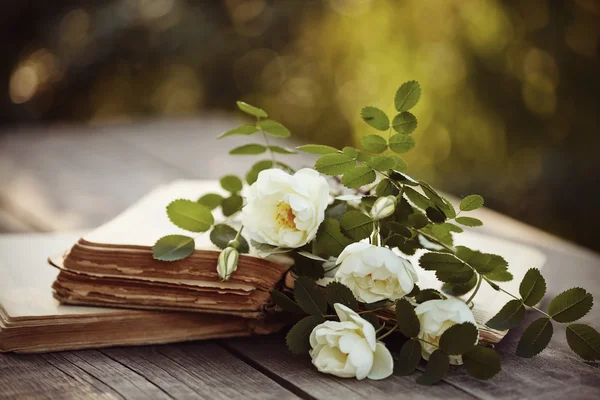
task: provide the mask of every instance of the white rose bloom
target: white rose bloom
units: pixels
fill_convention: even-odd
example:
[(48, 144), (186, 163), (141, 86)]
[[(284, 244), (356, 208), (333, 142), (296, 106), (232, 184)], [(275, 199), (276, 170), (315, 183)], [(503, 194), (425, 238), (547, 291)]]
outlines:
[(326, 373), (345, 378), (354, 377), (360, 380), (367, 378), (376, 380), (383, 379), (391, 375), (393, 371), (393, 359), (389, 351), (382, 342), (377, 342), (374, 327), (366, 320), (361, 317), (355, 312), (342, 304), (336, 303), (334, 307), (340, 321), (327, 321), (315, 327), (311, 333), (310, 340), (312, 362), (320, 372)]
[(351, 244), (345, 248), (339, 256), (337, 261), (340, 265), (335, 274), (334, 280), (341, 283), (350, 288), (358, 300), (365, 303), (373, 303), (384, 299), (395, 300), (401, 298), (412, 291), (417, 280), (417, 274), (410, 261), (399, 256), (390, 249), (359, 242)]
[(279, 169), (268, 169), (260, 172), (257, 181), (249, 187), (246, 198), (247, 204), (242, 211), (241, 218), (245, 231), (250, 238), (258, 242), (280, 247), (295, 248), (303, 246), (314, 238), (320, 225), (324, 219), (324, 213), (329, 201), (329, 187), (326, 180), (313, 169), (302, 169), (291, 175)]
[[(477, 327), (473, 314), (469, 307), (463, 301), (452, 298), (442, 300), (430, 300), (420, 304), (414, 309), (420, 322), (420, 332), (418, 336), (422, 340), (438, 345), (442, 334), (453, 325), (468, 322), (472, 323)], [(428, 360), (431, 353), (438, 348), (425, 342), (421, 342), (422, 348), (422, 355), (424, 359)], [(462, 365), (462, 356), (450, 356), (450, 360), (451, 364), (458, 365)]]

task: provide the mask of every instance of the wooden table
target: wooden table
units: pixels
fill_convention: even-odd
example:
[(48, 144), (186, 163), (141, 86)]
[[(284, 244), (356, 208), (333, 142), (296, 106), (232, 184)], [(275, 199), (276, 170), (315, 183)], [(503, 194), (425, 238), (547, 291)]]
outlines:
[[(0, 398), (132, 398), (203, 398), (214, 399), (255, 398), (361, 399), (398, 398), (569, 398), (600, 398), (600, 372), (598, 365), (581, 362), (567, 347), (563, 327), (556, 325), (554, 337), (548, 349), (534, 359), (522, 359), (513, 355), (523, 328), (515, 329), (497, 347), (503, 359), (503, 371), (492, 380), (484, 382), (472, 379), (460, 368), (452, 368), (450, 374), (441, 384), (426, 388), (415, 383), (415, 376), (405, 377), (394, 376), (382, 381), (339, 379), (318, 373), (311, 365), (308, 357), (295, 357), (288, 352), (281, 335), (230, 340), (208, 341), (171, 345), (64, 352), (40, 355), (0, 354)], [(179, 178), (215, 178), (224, 173), (244, 171), (254, 158), (242, 158), (233, 162), (225, 152), (233, 143), (212, 138), (236, 123), (227, 117), (208, 117), (199, 121), (159, 122), (97, 128), (57, 127), (38, 129), (13, 129), (0, 133), (0, 232), (31, 232), (91, 228), (108, 220), (155, 186)], [(550, 296), (575, 285), (582, 285), (600, 300), (600, 255), (488, 210), (482, 210), (479, 215), (486, 222), (483, 232), (529, 244), (542, 250), (549, 258), (544, 270)], [(600, 329), (600, 310), (597, 306), (584, 320)]]

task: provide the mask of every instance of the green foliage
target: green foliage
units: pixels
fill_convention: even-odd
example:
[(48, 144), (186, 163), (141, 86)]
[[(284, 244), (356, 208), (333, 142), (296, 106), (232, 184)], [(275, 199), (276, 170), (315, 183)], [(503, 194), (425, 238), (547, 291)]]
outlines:
[(476, 218), (463, 216), (460, 216), (455, 219), (456, 222), (462, 225), (470, 227), (476, 227), (481, 226), (483, 225), (482, 221)]
[(361, 138), (361, 144), (367, 151), (378, 154), (383, 152), (388, 148), (387, 142), (384, 138), (378, 135), (369, 135)]
[(230, 136), (235, 135), (243, 135), (247, 136), (252, 134), (258, 131), (258, 129), (253, 125), (245, 124), (227, 131), (218, 136), (217, 139), (219, 139)]
[(444, 213), (440, 210), (437, 208), (432, 207), (428, 207), (426, 210), (426, 214), (427, 216), (432, 222), (440, 224), (445, 222), (446, 221), (446, 217)]
[(167, 214), (172, 223), (185, 230), (193, 232), (203, 232), (208, 230), (214, 224), (214, 219), (210, 210), (205, 206), (199, 203), (189, 200), (179, 199), (170, 203), (167, 207)]
[(356, 311), (358, 310), (358, 302), (349, 288), (342, 284), (338, 282), (330, 282), (326, 287), (325, 296), (328, 304), (332, 307), (337, 303), (340, 303)]
[(257, 107), (251, 105), (247, 103), (241, 101), (237, 101), (237, 105), (239, 109), (247, 114), (260, 118), (266, 118), (268, 117), (267, 113), (263, 110)]
[(379, 155), (372, 158), (371, 160), (366, 162), (367, 165), (373, 169), (381, 172), (385, 172), (392, 169), (396, 168), (396, 162), (395, 158), (388, 156), (383, 155)]
[(477, 328), (474, 324), (467, 322), (463, 323), (457, 324), (447, 329), (441, 336), (439, 344), (440, 349), (446, 354), (451, 355), (461, 355), (471, 350), (475, 345), (479, 336), (479, 332)]
[(492, 318), (485, 324), (490, 328), (500, 330), (504, 330), (511, 329), (519, 325), (524, 320), (525, 314), (525, 308), (520, 300), (511, 300), (503, 306), (503, 308)]
[(394, 101), (396, 110), (400, 112), (409, 110), (415, 106), (418, 102), (420, 98), (421, 94), (421, 88), (418, 82), (414, 81), (408, 81), (403, 84), (398, 90), (395, 95)]
[(442, 291), (447, 294), (453, 296), (461, 296), (467, 293), (475, 287), (477, 282), (477, 276), (475, 273), (472, 278), (468, 282), (455, 284), (451, 283), (444, 283), (442, 287)]
[(231, 193), (237, 193), (241, 191), (243, 187), (243, 183), (242, 183), (241, 179), (234, 175), (224, 175), (220, 180), (220, 184), (222, 188)]
[(348, 171), (355, 166), (355, 159), (345, 154), (337, 153), (333, 153), (331, 154), (327, 154), (320, 157), (316, 160), (315, 168), (317, 171), (326, 175), (339, 175), (343, 174)]
[(500, 256), (492, 254), (484, 253), (474, 250), (472, 250), (464, 246), (456, 246), (456, 256), (474, 268), (478, 273), (486, 274), (491, 272), (498, 268), (507, 267), (508, 263)]
[(323, 221), (316, 235), (315, 243), (318, 253), (322, 255), (337, 257), (346, 246), (352, 243), (352, 240), (341, 233), (340, 222), (334, 219), (328, 218)]
[(409, 338), (415, 337), (419, 334), (420, 328), (420, 322), (414, 310), (414, 307), (405, 299), (403, 298), (396, 301), (395, 309), (396, 315), (396, 321), (398, 324), (398, 330), (405, 336)]
[(289, 349), (293, 354), (302, 355), (307, 354), (311, 347), (309, 341), (310, 335), (316, 326), (323, 322), (323, 318), (318, 316), (307, 316), (295, 324), (290, 330), (286, 336), (286, 343)]
[(417, 380), (418, 383), (426, 385), (431, 385), (436, 383), (442, 380), (447, 374), (449, 370), (449, 357), (440, 350), (436, 350), (430, 355), (424, 374), (420, 376)]
[(365, 185), (369, 184), (375, 181), (376, 177), (376, 173), (370, 166), (366, 165), (360, 165), (362, 166), (353, 167), (349, 169), (344, 173), (341, 181), (343, 185), (349, 188), (358, 188)]
[(400, 134), (411, 134), (417, 127), (417, 120), (415, 116), (409, 112), (405, 111), (400, 113), (395, 116), (392, 122), (392, 126), (394, 130)]
[(359, 241), (370, 236), (372, 234), (374, 226), (372, 218), (362, 212), (355, 210), (350, 210), (343, 215), (340, 221), (341, 229), (344, 235), (356, 241)]
[[(230, 241), (235, 239), (238, 231), (235, 229), (225, 224), (216, 224), (213, 228), (210, 234), (210, 238), (211, 242), (221, 249), (225, 249)], [(238, 239), (239, 243), (239, 247), (236, 249), (242, 254), (249, 252), (249, 245), (245, 238), (240, 235)]]
[(583, 359), (587, 361), (600, 361), (600, 333), (590, 326), (583, 324), (570, 324), (566, 330), (566, 335), (567, 341), (571, 349)]
[(415, 301), (420, 304), (430, 300), (434, 300), (445, 299), (446, 297), (438, 291), (434, 289), (423, 289), (419, 291), (420, 292), (413, 297), (415, 297)]
[(530, 358), (540, 353), (549, 343), (553, 334), (553, 328), (550, 318), (542, 317), (534, 321), (526, 328), (521, 337), (517, 346), (516, 353), (517, 356), (526, 358)]
[(490, 379), (498, 373), (501, 369), (501, 360), (499, 354), (491, 348), (478, 345), (462, 356), (464, 365), (469, 375), (477, 379), (484, 380)]
[(408, 166), (406, 162), (403, 158), (396, 154), (392, 154), (387, 157), (393, 158), (396, 164), (394, 168), (395, 171), (399, 171), (403, 172), (407, 170)]
[(404, 192), (407, 197), (414, 205), (423, 210), (425, 210), (432, 205), (429, 199), (420, 193), (413, 189), (405, 186), (404, 188)]
[(297, 152), (291, 149), (279, 146), (268, 146), (268, 150), (269, 149), (274, 153), (290, 155), (295, 154)]
[(534, 268), (530, 268), (526, 273), (519, 287), (519, 292), (525, 305), (534, 306), (541, 301), (545, 294), (546, 290), (546, 284), (545, 280), (538, 269)]
[(400, 134), (396, 134), (391, 136), (389, 142), (389, 147), (393, 152), (398, 153), (405, 153), (411, 150), (416, 144), (415, 139), (410, 135)]
[(548, 311), (553, 320), (562, 323), (567, 323), (576, 321), (586, 315), (592, 307), (593, 303), (593, 296), (584, 289), (576, 287), (565, 291), (556, 296), (549, 304)]
[(283, 293), (277, 290), (273, 290), (270, 294), (272, 299), (274, 303), (278, 306), (284, 311), (296, 314), (305, 315), (305, 312), (301, 309), (299, 305)]
[(395, 367), (394, 374), (400, 376), (404, 376), (412, 374), (416, 369), (421, 359), (421, 346), (419, 341), (415, 339), (411, 339), (404, 343), (400, 351), (398, 356), (397, 361), (394, 366)]
[(327, 301), (321, 289), (316, 285), (315, 281), (307, 277), (298, 277), (294, 283), (294, 297), (299, 306), (308, 314), (317, 316), (321, 316), (325, 314), (327, 309)]
[(247, 144), (235, 148), (229, 151), (230, 156), (231, 155), (255, 155), (264, 153), (267, 149), (268, 148), (260, 144)]
[(223, 198), (221, 195), (212, 193), (208, 193), (200, 197), (197, 201), (199, 203), (205, 206), (211, 210), (212, 210), (220, 206), (223, 200)]
[(482, 196), (478, 195), (470, 195), (464, 198), (463, 198), (460, 204), (460, 210), (463, 211), (471, 211), (482, 207), (484, 203), (484, 200)]
[(421, 256), (419, 263), (423, 269), (436, 271), (436, 276), (441, 282), (460, 283), (465, 283), (472, 279), (474, 271), (461, 260), (450, 254), (446, 253), (429, 252)]
[(270, 120), (262, 120), (257, 123), (258, 128), (272, 136), (279, 137), (287, 137), (291, 136), (291, 132), (284, 126), (280, 123), (276, 121)]
[(365, 107), (361, 110), (361, 118), (369, 125), (376, 129), (381, 131), (385, 131), (389, 129), (389, 119), (385, 112), (384, 112), (378, 108), (369, 106)]
[(408, 216), (408, 221), (409, 225), (413, 227), (415, 229), (420, 229), (426, 226), (429, 222), (426, 216), (420, 213), (414, 213), (409, 215)]
[(236, 213), (242, 209), (243, 205), (243, 199), (240, 195), (234, 194), (229, 197), (223, 200), (222, 205), (222, 211), (224, 216), (230, 216)]
[(256, 182), (259, 173), (262, 171), (273, 167), (273, 162), (270, 160), (261, 160), (253, 165), (246, 175), (245, 178), (247, 183), (250, 185)]
[(183, 259), (187, 257), (193, 253), (195, 249), (195, 245), (194, 238), (183, 235), (168, 235), (161, 238), (153, 245), (152, 252), (154, 259), (162, 261), (175, 261)]
[(306, 257), (297, 253), (292, 253), (292, 257), (294, 258), (294, 270), (298, 276), (304, 276), (309, 278), (313, 280), (317, 280), (323, 278), (325, 273), (323, 266), (323, 261), (306, 258)]
[(333, 147), (325, 145), (309, 144), (305, 145), (304, 145), (296, 147), (296, 149), (305, 152), (315, 154), (326, 154), (337, 153), (340, 151), (339, 150)]
[(389, 179), (382, 179), (377, 185), (375, 189), (375, 192), (378, 197), (381, 197), (390, 195), (394, 195), (394, 196), (398, 195), (399, 191)]

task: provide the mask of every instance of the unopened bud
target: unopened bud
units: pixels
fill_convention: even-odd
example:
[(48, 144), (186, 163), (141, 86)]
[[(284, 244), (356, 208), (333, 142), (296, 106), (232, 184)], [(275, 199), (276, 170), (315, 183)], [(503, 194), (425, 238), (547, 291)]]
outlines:
[(218, 274), (222, 281), (229, 280), (231, 276), (237, 269), (238, 264), (239, 254), (238, 250), (232, 247), (226, 247), (220, 254), (218, 258), (217, 269)]
[(397, 201), (394, 195), (388, 195), (390, 196), (381, 197), (376, 200), (371, 210), (371, 217), (375, 220), (380, 220), (392, 215), (394, 213)]

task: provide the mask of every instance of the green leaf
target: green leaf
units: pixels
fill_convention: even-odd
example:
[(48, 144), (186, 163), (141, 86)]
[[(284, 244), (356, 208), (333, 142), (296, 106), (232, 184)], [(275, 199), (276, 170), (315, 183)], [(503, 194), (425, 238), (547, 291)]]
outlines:
[(583, 359), (587, 361), (596, 361), (600, 360), (600, 333), (590, 326), (583, 324), (570, 324), (566, 330), (566, 337), (570, 348)]
[(415, 213), (408, 215), (408, 222), (412, 227), (416, 229), (420, 229), (426, 226), (429, 222), (426, 216), (420, 213)]
[(223, 215), (227, 217), (232, 215), (241, 210), (243, 206), (243, 198), (236, 194), (235, 194), (223, 200), (222, 205), (222, 211)]
[(298, 276), (303, 276), (316, 280), (320, 279), (324, 277), (325, 273), (323, 266), (323, 261), (319, 261), (307, 258), (297, 253), (291, 253), (294, 260), (294, 270)]
[(382, 137), (378, 135), (369, 135), (361, 138), (361, 144), (367, 151), (378, 154), (384, 152), (387, 148), (387, 141)]
[(379, 171), (384, 172), (396, 168), (396, 160), (392, 157), (387, 156), (383, 155), (373, 157), (370, 161), (369, 160), (366, 164), (373, 169)]
[(417, 380), (418, 383), (426, 385), (431, 385), (436, 383), (442, 380), (447, 374), (449, 370), (449, 360), (448, 356), (439, 350), (436, 350), (430, 355), (424, 374), (420, 376)]
[(457, 233), (461, 233), (465, 231), (460, 227), (454, 224), (447, 222), (444, 224), (448, 229), (449, 231)]
[(440, 224), (445, 222), (446, 218), (445, 214), (437, 208), (432, 207), (428, 207), (425, 211), (427, 216), (432, 222)]
[(415, 339), (411, 339), (404, 343), (399, 353), (397, 361), (394, 366), (395, 367), (394, 374), (400, 376), (404, 376), (412, 374), (416, 369), (421, 359), (421, 346), (419, 341)]
[(394, 168), (395, 171), (399, 171), (403, 172), (407, 170), (408, 166), (406, 162), (403, 158), (398, 155), (394, 154), (387, 156), (394, 159), (396, 164)]
[(268, 117), (267, 113), (263, 110), (257, 107), (251, 105), (247, 103), (241, 101), (237, 101), (237, 105), (240, 110), (250, 115), (261, 118), (266, 118)]
[(445, 299), (445, 295), (444, 297), (438, 290), (427, 288), (429, 289), (421, 289), (419, 293), (415, 295), (415, 301), (420, 304), (430, 300), (434, 300)]
[(432, 205), (429, 199), (410, 187), (404, 187), (404, 193), (413, 204), (421, 209), (425, 210)]
[(392, 122), (392, 126), (394, 130), (400, 134), (411, 134), (417, 127), (417, 120), (415, 116), (409, 112), (405, 111), (400, 113), (395, 116)]
[(291, 132), (284, 126), (279, 122), (267, 119), (267, 120), (258, 121), (257, 126), (265, 132), (273, 136), (280, 137), (287, 137), (291, 136)]
[(259, 173), (262, 171), (273, 167), (273, 162), (270, 160), (263, 160), (256, 163), (251, 167), (250, 171), (246, 174), (245, 178), (247, 183), (250, 185), (256, 182)]
[(258, 129), (253, 125), (246, 124), (227, 131), (218, 136), (217, 139), (219, 139), (230, 136), (235, 135), (250, 135), (258, 131)]
[(320, 226), (316, 236), (316, 245), (319, 253), (329, 256), (337, 257), (345, 247), (352, 243), (353, 241), (345, 236), (341, 233), (340, 222), (334, 219), (326, 218)]
[(294, 297), (299, 306), (307, 313), (311, 315), (322, 316), (327, 310), (327, 301), (321, 289), (316, 285), (315, 281), (307, 277), (301, 276), (296, 279), (294, 283)]
[(524, 320), (525, 314), (525, 308), (520, 300), (511, 300), (503, 306), (503, 308), (492, 318), (485, 324), (490, 328), (500, 330), (505, 330), (514, 328), (520, 324)]
[(179, 199), (170, 203), (166, 208), (168, 216), (172, 223), (181, 228), (193, 232), (203, 232), (208, 230), (214, 224), (214, 219), (210, 210), (206, 206), (190, 200)]
[(461, 296), (467, 293), (475, 287), (477, 282), (477, 275), (474, 274), (472, 278), (468, 282), (455, 284), (451, 283), (444, 283), (442, 287), (442, 291), (447, 294), (451, 296)]
[(330, 282), (326, 287), (325, 296), (328, 304), (332, 307), (337, 303), (340, 303), (356, 311), (358, 310), (358, 303), (351, 290), (346, 286), (341, 283), (337, 282)]
[(364, 121), (371, 126), (376, 129), (381, 131), (385, 131), (389, 129), (389, 119), (387, 115), (381, 110), (375, 107), (364, 107), (361, 111), (361, 116)]
[(342, 149), (342, 153), (354, 159), (357, 159), (360, 153), (360, 151), (353, 147), (347, 146)]
[(286, 148), (279, 146), (269, 146), (269, 148), (272, 152), (280, 154), (297, 154), (296, 151), (292, 150), (293, 149)]
[(441, 336), (439, 344), (440, 348), (445, 354), (452, 355), (461, 355), (471, 350), (475, 345), (479, 336), (479, 332), (477, 328), (473, 323), (465, 322), (466, 323), (456, 324), (447, 329)]
[(334, 154), (327, 154), (320, 157), (316, 160), (315, 168), (317, 171), (326, 175), (339, 175), (343, 174), (355, 166), (355, 160), (351, 157), (345, 154), (336, 153)]
[(223, 200), (223, 198), (220, 194), (209, 193), (204, 195), (197, 200), (197, 202), (205, 206), (211, 210), (212, 210), (220, 206)]
[(305, 315), (305, 312), (299, 307), (297, 303), (296, 303), (285, 294), (277, 290), (273, 290), (270, 294), (274, 304), (275, 304), (285, 311), (296, 314)]
[(472, 227), (482, 226), (483, 222), (476, 218), (470, 217), (462, 216), (456, 218), (455, 221), (460, 224), (465, 226)]
[(456, 256), (460, 259), (467, 263), (477, 271), (480, 273), (485, 274), (491, 272), (500, 266), (508, 266), (507, 262), (501, 257), (496, 255), (484, 253), (470, 249), (464, 246), (456, 246)]
[(555, 297), (549, 304), (548, 311), (553, 320), (563, 323), (573, 322), (585, 316), (590, 310), (593, 304), (593, 296), (584, 289), (576, 287), (566, 290)]
[(409, 151), (414, 147), (416, 143), (414, 139), (411, 135), (396, 134), (390, 137), (389, 143), (389, 147), (393, 152), (398, 153), (405, 153)]
[(422, 189), (426, 196), (430, 199), (432, 203), (440, 208), (443, 208), (447, 206), (447, 205), (444, 199), (437, 193), (433, 187), (426, 182), (424, 181), (419, 181), (419, 183)]
[(398, 330), (405, 336), (409, 338), (415, 337), (419, 334), (420, 330), (420, 322), (414, 310), (414, 307), (405, 299), (403, 298), (396, 301), (395, 311), (396, 313), (396, 321), (398, 324)]
[(469, 375), (477, 379), (484, 380), (490, 379), (498, 373), (501, 369), (501, 359), (497, 352), (490, 348), (478, 345), (462, 356), (464, 365)]
[(325, 145), (309, 144), (308, 145), (304, 145), (296, 147), (296, 149), (305, 152), (315, 154), (324, 154), (337, 153), (340, 151), (339, 150), (333, 147)]
[(223, 176), (220, 180), (220, 183), (221, 187), (231, 193), (237, 193), (241, 191), (243, 187), (243, 183), (242, 183), (241, 179), (234, 175), (225, 175), (227, 176)]
[(344, 172), (341, 182), (343, 185), (349, 188), (358, 188), (365, 185), (372, 183), (376, 178), (376, 174), (374, 170), (370, 167), (366, 165), (362, 165), (360, 166), (351, 168)]
[(484, 200), (482, 196), (478, 195), (469, 195), (462, 199), (462, 200), (459, 207), (461, 211), (470, 211), (475, 210), (482, 207), (484, 203)]
[(505, 282), (510, 281), (513, 279), (513, 275), (508, 270), (507, 266), (502, 266), (495, 268), (492, 272), (484, 274), (489, 280), (500, 282)]
[(541, 301), (545, 294), (546, 290), (546, 284), (545, 280), (538, 269), (534, 268), (530, 268), (526, 273), (519, 287), (519, 292), (525, 305), (534, 306)]
[(357, 210), (350, 210), (343, 215), (340, 221), (340, 224), (343, 234), (356, 241), (359, 241), (368, 237), (372, 234), (374, 225), (371, 217)]
[(377, 330), (381, 327), (381, 324), (379, 318), (373, 313), (364, 313), (360, 315), (362, 316), (361, 317), (366, 320)]
[(415, 106), (418, 102), (420, 98), (421, 94), (421, 88), (418, 82), (414, 81), (408, 81), (403, 84), (398, 90), (395, 95), (394, 103), (395, 103), (396, 110), (400, 112), (409, 110)]
[(231, 155), (255, 155), (264, 153), (267, 149), (266, 147), (260, 144), (247, 144), (235, 148), (229, 151), (230, 156)]
[(394, 195), (394, 196), (398, 195), (399, 191), (389, 179), (382, 179), (377, 185), (375, 189), (375, 192), (378, 197), (381, 197), (390, 195)]
[(465, 283), (472, 279), (474, 273), (473, 270), (462, 261), (450, 254), (446, 253), (429, 252), (421, 256), (419, 263), (421, 267), (427, 270), (432, 270), (436, 271), (436, 276), (441, 282), (460, 283)]
[[(221, 249), (225, 249), (228, 245), (229, 242), (235, 238), (237, 234), (237, 230), (225, 224), (216, 224), (213, 228), (210, 234), (210, 238), (211, 242)], [(239, 243), (238, 251), (243, 254), (249, 252), (249, 247), (248, 243), (244, 237), (240, 235), (238, 239)]]
[(162, 261), (175, 261), (183, 259), (187, 257), (193, 253), (195, 249), (194, 239), (190, 237), (182, 235), (168, 235), (159, 239), (153, 246), (152, 250), (154, 259)]
[(307, 316), (295, 324), (290, 330), (286, 336), (286, 343), (289, 349), (293, 354), (302, 355), (307, 355), (311, 347), (309, 341), (310, 336), (314, 328), (318, 325), (323, 322), (323, 318), (316, 316)]
[(517, 356), (526, 358), (530, 358), (540, 353), (549, 343), (553, 334), (553, 328), (550, 318), (542, 317), (532, 322), (524, 331), (519, 341), (516, 351)]

